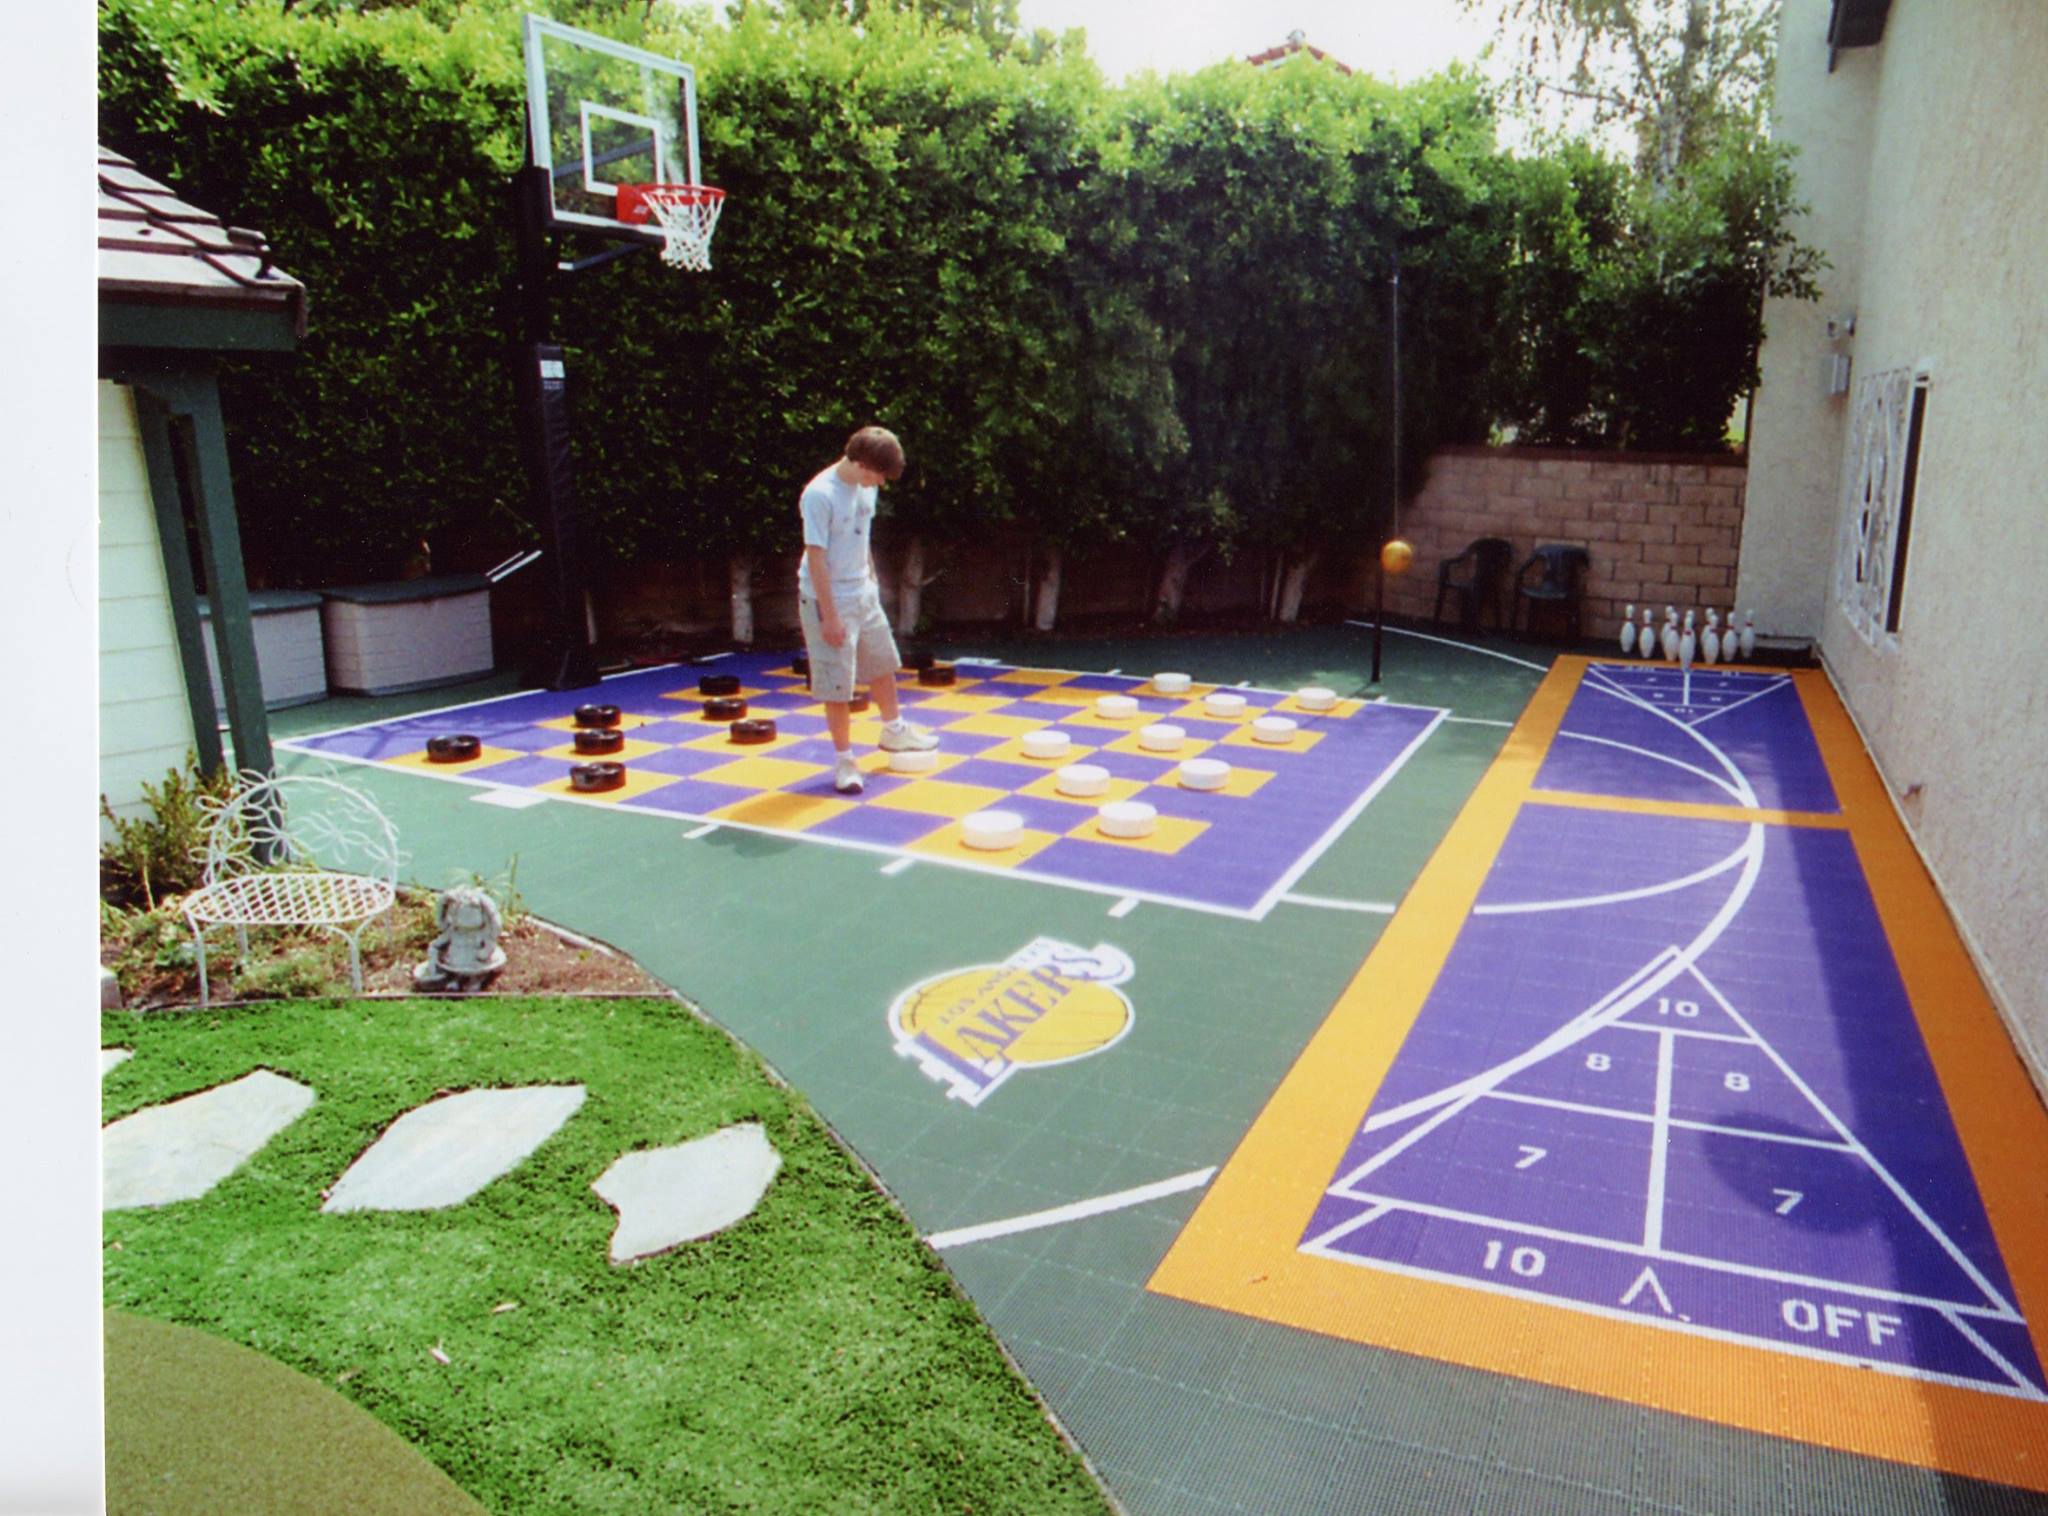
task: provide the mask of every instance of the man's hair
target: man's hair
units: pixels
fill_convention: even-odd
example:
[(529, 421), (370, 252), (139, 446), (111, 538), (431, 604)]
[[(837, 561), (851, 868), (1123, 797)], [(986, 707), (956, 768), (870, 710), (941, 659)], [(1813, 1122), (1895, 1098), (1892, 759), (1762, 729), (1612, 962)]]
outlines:
[(879, 426), (866, 426), (854, 432), (845, 445), (844, 454), (849, 460), (878, 472), (891, 481), (900, 477), (905, 467), (905, 455), (900, 442), (893, 432)]

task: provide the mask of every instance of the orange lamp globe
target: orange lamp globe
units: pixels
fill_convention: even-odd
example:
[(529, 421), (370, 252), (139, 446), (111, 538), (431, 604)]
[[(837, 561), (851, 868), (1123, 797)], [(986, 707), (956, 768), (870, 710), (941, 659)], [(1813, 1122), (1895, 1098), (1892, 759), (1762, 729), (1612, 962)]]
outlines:
[(1414, 550), (1411, 544), (1404, 540), (1397, 538), (1388, 541), (1383, 545), (1380, 555), (1381, 564), (1385, 572), (1391, 575), (1400, 575), (1410, 567), (1414, 558)]

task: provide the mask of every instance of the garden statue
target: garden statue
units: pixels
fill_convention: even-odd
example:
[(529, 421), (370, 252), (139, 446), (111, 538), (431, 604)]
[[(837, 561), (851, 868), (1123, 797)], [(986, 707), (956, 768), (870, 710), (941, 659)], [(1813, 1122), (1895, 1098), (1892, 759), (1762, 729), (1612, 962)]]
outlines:
[(443, 892), (437, 908), (438, 935), (429, 946), (427, 961), (414, 969), (415, 985), (425, 989), (475, 990), (506, 965), (507, 955), (497, 942), (503, 924), (499, 907), (486, 890), (473, 886), (462, 886)]

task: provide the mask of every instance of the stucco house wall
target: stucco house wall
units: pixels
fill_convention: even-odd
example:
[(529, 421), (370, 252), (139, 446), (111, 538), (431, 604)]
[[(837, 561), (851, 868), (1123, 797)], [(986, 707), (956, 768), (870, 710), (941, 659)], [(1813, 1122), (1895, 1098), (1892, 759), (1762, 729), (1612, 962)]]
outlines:
[(132, 393), (124, 387), (103, 380), (98, 384), (99, 446), (99, 753), (101, 790), (117, 815), (133, 817), (146, 811), (141, 785), (160, 782), (167, 771), (180, 765), (195, 740)]
[[(1739, 584), (1742, 602), (1772, 607), (1772, 629), (1813, 634), (2037, 1079), (2048, 1089), (2048, 621), (2048, 261), (2040, 244), (2048, 219), (2048, 8), (2034, 0), (1894, 0), (1880, 44), (1843, 53), (1827, 72), (1828, 0), (1785, 0), (1775, 130), (1798, 145), (1802, 194), (1816, 206), (1809, 233), (1837, 264), (1821, 307), (1769, 309)], [(1897, 633), (1865, 632), (1836, 596), (1854, 384), (1902, 368), (1927, 374), (1929, 388)], [(1835, 351), (1853, 358), (1851, 395), (1827, 402), (1819, 377)], [(1822, 322), (1854, 311), (1854, 335), (1830, 340)]]

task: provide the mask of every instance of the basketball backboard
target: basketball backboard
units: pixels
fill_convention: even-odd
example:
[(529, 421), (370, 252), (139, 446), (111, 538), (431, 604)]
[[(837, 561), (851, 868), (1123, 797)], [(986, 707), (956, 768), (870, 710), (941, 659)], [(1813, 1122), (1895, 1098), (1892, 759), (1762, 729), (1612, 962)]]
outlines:
[(658, 243), (664, 239), (658, 225), (622, 223), (616, 216), (616, 189), (625, 184), (700, 183), (694, 71), (682, 62), (530, 14), (524, 27), (530, 145), (533, 162), (549, 174), (552, 224)]

